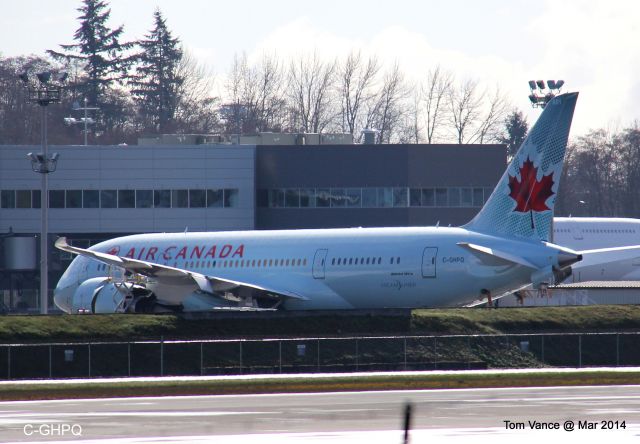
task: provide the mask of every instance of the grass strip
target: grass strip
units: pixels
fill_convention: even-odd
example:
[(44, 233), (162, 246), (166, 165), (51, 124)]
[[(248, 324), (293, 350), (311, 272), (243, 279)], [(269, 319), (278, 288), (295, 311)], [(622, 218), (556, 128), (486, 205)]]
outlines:
[(199, 395), (247, 394), (352, 391), (487, 388), (523, 387), (622, 385), (640, 385), (640, 371), (595, 371), (564, 372), (482, 373), (461, 373), (405, 375), (338, 376), (311, 378), (298, 377), (281, 378), (267, 377), (263, 379), (230, 379), (138, 381), (134, 379), (123, 382), (91, 382), (36, 384), (25, 383), (3, 384), (0, 388), (0, 400), (6, 401), (19, 400), (34, 400), (121, 397)]

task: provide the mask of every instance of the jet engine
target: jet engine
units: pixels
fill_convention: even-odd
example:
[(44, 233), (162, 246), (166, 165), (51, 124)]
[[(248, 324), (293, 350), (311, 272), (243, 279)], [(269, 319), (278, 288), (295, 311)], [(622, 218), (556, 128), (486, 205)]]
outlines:
[(73, 312), (111, 313), (122, 312), (137, 313), (158, 311), (156, 309), (155, 295), (150, 290), (143, 286), (129, 281), (116, 282), (109, 278), (103, 277), (95, 277), (87, 280), (80, 284), (73, 294)]

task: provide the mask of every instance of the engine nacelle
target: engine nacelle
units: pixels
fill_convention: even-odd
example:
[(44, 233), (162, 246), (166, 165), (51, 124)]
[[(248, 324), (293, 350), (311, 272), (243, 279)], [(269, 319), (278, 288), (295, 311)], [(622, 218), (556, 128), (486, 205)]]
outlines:
[(150, 290), (140, 285), (130, 282), (114, 282), (110, 279), (106, 277), (97, 277), (86, 280), (79, 285), (74, 294), (73, 299), (73, 312), (80, 313), (84, 312), (99, 313), (132, 312), (154, 312), (155, 298)]

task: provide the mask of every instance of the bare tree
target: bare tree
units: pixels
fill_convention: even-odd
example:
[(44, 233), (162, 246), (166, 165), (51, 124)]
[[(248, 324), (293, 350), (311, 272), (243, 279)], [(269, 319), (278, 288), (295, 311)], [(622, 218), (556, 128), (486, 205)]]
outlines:
[(437, 137), (441, 127), (446, 122), (447, 112), (446, 100), (451, 91), (452, 85), (452, 75), (448, 72), (442, 70), (440, 65), (428, 72), (426, 83), (422, 85), (421, 91), (426, 127), (426, 140), (428, 144), (434, 143)]
[[(510, 106), (504, 94), (503, 94), (497, 86), (489, 97), (488, 104), (481, 114), (477, 127), (477, 143), (493, 142), (500, 141), (502, 134), (502, 124), (508, 113)], [(487, 93), (483, 96), (487, 97)]]
[(334, 116), (333, 103), (331, 92), (333, 85), (336, 62), (322, 62), (315, 51), (312, 56), (302, 56), (291, 62), (289, 72), (289, 98), (293, 121), (291, 125), (293, 129), (307, 132), (320, 133), (330, 124)]
[(459, 87), (450, 88), (448, 92), (449, 120), (458, 144), (473, 143), (477, 138), (478, 134), (474, 127), (481, 113), (481, 106), (484, 95), (478, 91), (478, 82), (473, 80), (466, 80)]
[(339, 88), (341, 107), (341, 121), (342, 131), (347, 132), (354, 135), (358, 134), (361, 127), (362, 113), (363, 109), (370, 105), (370, 102), (376, 97), (373, 89), (380, 66), (376, 58), (372, 57), (365, 61), (362, 57), (360, 52), (351, 52), (343, 63), (338, 67)]
[(385, 76), (373, 107), (369, 113), (367, 121), (367, 126), (377, 129), (380, 142), (385, 143), (391, 143), (406, 112), (404, 101), (408, 94), (403, 75), (397, 63), (392, 68)]
[(477, 80), (466, 80), (457, 87), (450, 88), (448, 94), (449, 120), (458, 144), (469, 143), (476, 143), (495, 142), (499, 140), (501, 135), (501, 125), (509, 111), (509, 104), (505, 97), (497, 87), (492, 94), (485, 90), (480, 90)]
[(219, 99), (213, 94), (214, 88), (214, 77), (210, 69), (196, 60), (190, 52), (184, 50), (182, 57), (177, 70), (177, 75), (181, 76), (184, 80), (177, 92), (178, 102), (175, 116), (177, 131), (184, 133), (194, 132), (201, 133), (210, 133), (219, 131), (218, 109)]

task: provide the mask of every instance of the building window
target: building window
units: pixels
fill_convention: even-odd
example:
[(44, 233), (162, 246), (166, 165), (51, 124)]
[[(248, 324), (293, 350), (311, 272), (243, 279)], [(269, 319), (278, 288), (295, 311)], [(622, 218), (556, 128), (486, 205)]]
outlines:
[(66, 190), (66, 208), (82, 208), (82, 190)]
[(393, 197), (393, 193), (391, 188), (377, 188), (377, 197), (378, 207), (392, 207)]
[(10, 208), (15, 208), (16, 204), (15, 199), (15, 194), (14, 190), (2, 190), (0, 194), (0, 207), (5, 209)]
[(407, 207), (408, 203), (407, 188), (394, 188), (393, 191), (393, 206), (396, 207)]
[(484, 188), (473, 188), (473, 206), (476, 207), (480, 207), (484, 204), (483, 189)]
[(31, 208), (32, 201), (31, 196), (31, 190), (16, 190), (16, 208), (28, 209)]
[(412, 207), (418, 207), (422, 206), (421, 197), (421, 189), (417, 189), (413, 188), (409, 190), (409, 205)]
[[(461, 191), (459, 188), (449, 188), (448, 191), (448, 206), (453, 207), (457, 207), (461, 206)], [(464, 197), (464, 192), (462, 193)], [(462, 206), (465, 206), (464, 203)], [(466, 189), (461, 190), (463, 191)]]
[(172, 208), (188, 208), (188, 190), (184, 189), (185, 190), (172, 190)]
[(49, 190), (49, 208), (65, 208), (65, 190)]
[(374, 208), (378, 206), (377, 197), (377, 188), (362, 188), (362, 208)]
[(447, 188), (436, 188), (435, 191), (435, 205), (438, 207), (444, 207), (448, 206), (448, 192)]
[(315, 189), (311, 188), (312, 189), (301, 189), (300, 192), (300, 206), (303, 207), (316, 207)]
[(460, 206), (467, 207), (472, 207), (473, 205), (473, 189), (471, 188), (462, 188), (461, 191), (461, 195)]
[(102, 208), (117, 208), (117, 190), (101, 190), (100, 195), (100, 202)]
[(330, 207), (346, 207), (346, 200), (345, 189), (341, 188), (332, 188), (330, 192)]
[(224, 192), (224, 207), (238, 207), (239, 205), (239, 190), (237, 189), (225, 189)]
[(118, 208), (135, 208), (135, 190), (118, 190)]
[(345, 196), (346, 206), (352, 208), (356, 208), (361, 207), (361, 188), (347, 188), (345, 191)]
[(41, 208), (41, 190), (32, 190), (32, 208)]
[(189, 208), (204, 208), (206, 205), (206, 194), (205, 190), (197, 189), (189, 189)]
[(171, 208), (171, 190), (154, 190), (154, 208)]
[(317, 189), (316, 192), (316, 206), (319, 207), (330, 207), (330, 201), (331, 203), (330, 196), (331, 194), (329, 189)]
[(153, 208), (153, 203), (154, 195), (152, 190), (135, 190), (135, 196), (136, 202), (135, 204), (136, 208)]
[(99, 208), (100, 204), (99, 197), (100, 199), (100, 194), (98, 190), (82, 190), (82, 208)]

